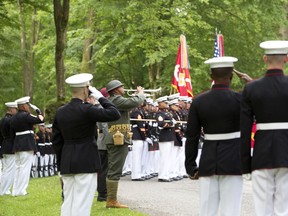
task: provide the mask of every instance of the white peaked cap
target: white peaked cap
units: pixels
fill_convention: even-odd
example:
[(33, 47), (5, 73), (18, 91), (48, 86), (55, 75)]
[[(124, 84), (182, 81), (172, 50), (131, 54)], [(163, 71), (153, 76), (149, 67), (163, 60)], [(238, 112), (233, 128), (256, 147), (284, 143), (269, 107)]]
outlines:
[(178, 99), (174, 99), (170, 101), (169, 100), (169, 105), (178, 105)]
[(18, 106), (17, 107), (17, 102), (9, 102), (5, 103), (6, 107), (13, 108), (17, 108)]
[(179, 96), (179, 100), (184, 101), (186, 101), (188, 97), (189, 96)]
[(153, 99), (149, 98), (146, 99), (147, 104), (152, 105), (153, 103)]
[(25, 96), (25, 97), (20, 98), (15, 101), (18, 105), (21, 104), (29, 103), (30, 99), (30, 97), (29, 96)]
[(204, 62), (206, 64), (210, 64), (210, 68), (212, 69), (213, 68), (217, 68), (230, 67), (234, 67), (234, 64), (233, 63), (238, 61), (238, 59), (234, 57), (226, 56), (222, 56), (224, 57), (217, 57), (209, 59)]
[(170, 95), (166, 98), (169, 100), (171, 100), (179, 98), (180, 94), (181, 93), (178, 93)]
[(64, 81), (69, 85), (71, 86), (69, 87), (85, 87), (90, 85), (90, 80), (92, 80), (93, 76), (92, 74), (86, 73), (79, 73), (81, 74), (77, 74), (69, 77)]
[(156, 99), (156, 102), (159, 102), (157, 103), (162, 102), (166, 102), (167, 100), (167, 96), (162, 96), (164, 97), (160, 97)]
[(277, 54), (288, 54), (288, 41), (274, 40), (270, 41), (267, 41), (260, 43), (260, 47), (264, 49), (265, 50), (265, 54), (272, 54), (270, 55)]
[(187, 103), (192, 103), (192, 98), (190, 97), (189, 96), (186, 100)]
[(45, 128), (52, 128), (53, 125), (51, 124), (47, 124), (46, 123)]

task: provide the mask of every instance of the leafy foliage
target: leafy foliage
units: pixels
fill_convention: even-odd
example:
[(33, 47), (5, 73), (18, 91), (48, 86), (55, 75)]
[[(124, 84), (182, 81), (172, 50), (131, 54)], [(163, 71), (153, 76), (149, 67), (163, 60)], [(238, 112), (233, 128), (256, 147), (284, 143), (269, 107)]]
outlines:
[[(84, 42), (87, 37), (92, 38), (92, 57), (91, 61), (94, 78), (94, 85), (99, 89), (112, 79), (120, 79), (127, 88), (135, 88), (138, 84), (148, 88), (155, 88), (162, 87), (162, 94), (169, 94), (172, 74), (174, 70), (180, 34), (186, 34), (190, 64), (190, 72), (195, 95), (210, 88), (209, 68), (203, 64), (204, 60), (212, 57), (216, 27), (224, 35), (225, 43), (225, 55), (238, 57), (239, 61), (235, 65), (239, 71), (246, 72), (254, 78), (261, 77), (265, 69), (262, 59), (263, 51), (258, 47), (261, 41), (273, 39), (288, 39), (285, 35), (280, 35), (280, 28), (287, 28), (287, 0), (258, 0), (254, 1), (240, 0), (231, 1), (203, 0), (192, 1), (188, 0), (132, 0), (128, 1), (120, 0), (71, 0), (69, 23), (65, 53), (66, 76), (80, 72)], [(36, 8), (37, 12), (36, 18), (40, 28), (37, 37), (37, 43), (33, 48), (35, 55), (35, 62), (34, 91), (33, 98), (36, 105), (45, 110), (49, 107), (55, 107), (56, 96), (56, 85), (54, 56), (55, 50), (55, 28), (53, 24), (53, 3), (49, 1), (26, 0), (24, 4), (24, 13), (28, 38), (31, 25), (32, 8)], [(23, 80), (20, 47), (20, 29), (16, 1), (0, 0), (0, 17), (2, 21), (0, 25), (3, 30), (0, 34), (0, 82), (0, 106), (7, 102), (23, 96)], [(93, 11), (93, 25), (88, 27), (85, 24), (89, 11)], [(244, 84), (236, 78), (233, 81), (233, 88), (240, 91)], [(71, 97), (68, 90), (67, 98)], [(26, 43), (30, 43), (29, 37)]]

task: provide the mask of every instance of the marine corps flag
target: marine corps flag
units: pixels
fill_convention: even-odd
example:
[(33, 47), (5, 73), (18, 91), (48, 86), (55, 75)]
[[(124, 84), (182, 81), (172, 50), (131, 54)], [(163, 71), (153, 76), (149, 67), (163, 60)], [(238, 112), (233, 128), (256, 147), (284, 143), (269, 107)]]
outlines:
[(180, 94), (180, 96), (186, 96), (193, 97), (192, 87), (190, 75), (189, 70), (190, 67), (188, 57), (188, 51), (186, 42), (186, 38), (183, 34), (180, 37), (180, 43), (176, 60), (176, 63), (172, 80), (172, 87), (176, 89)]

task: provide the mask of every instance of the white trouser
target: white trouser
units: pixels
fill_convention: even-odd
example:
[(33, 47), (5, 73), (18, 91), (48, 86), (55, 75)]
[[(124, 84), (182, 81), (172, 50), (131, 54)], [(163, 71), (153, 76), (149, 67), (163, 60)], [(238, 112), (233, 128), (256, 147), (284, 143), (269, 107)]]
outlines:
[(160, 164), (159, 166), (160, 162), (160, 151), (159, 150), (155, 150), (154, 153), (154, 167), (155, 173), (159, 173), (159, 168)]
[(2, 164), (3, 166), (2, 178), (0, 184), (0, 195), (9, 194), (10, 194), (10, 189), (13, 183), (15, 174), (15, 155), (13, 154), (3, 154)]
[(34, 152), (32, 151), (24, 151), (22, 152), (16, 152), (15, 155), (15, 164), (16, 166), (15, 175), (12, 193), (12, 196), (18, 196), (25, 195), (27, 194), (26, 190), (28, 186), (30, 177), (30, 173), (33, 161), (34, 156)]
[(144, 146), (144, 141), (142, 140), (133, 140), (132, 157), (132, 169), (131, 178), (133, 179), (137, 179), (142, 177), (143, 176), (141, 164), (142, 164), (142, 154)]
[(181, 147), (179, 147), (178, 154), (178, 158), (177, 160), (179, 161), (178, 168), (180, 177), (181, 176), (187, 175), (185, 167), (185, 147), (183, 146)]
[(154, 152), (156, 151), (148, 151), (147, 156), (147, 169), (149, 174), (151, 174), (155, 173), (154, 162)]
[(198, 149), (198, 154), (196, 160), (196, 162), (198, 166), (199, 167), (201, 155), (202, 153), (202, 149)]
[(178, 162), (177, 158), (179, 147), (174, 145), (174, 143), (171, 149), (170, 157), (171, 163), (170, 174), (170, 178), (173, 178), (178, 176), (179, 160)]
[(209, 177), (199, 177), (200, 185), (200, 216), (216, 216), (219, 208), (220, 212), (219, 216), (240, 216), (241, 208), (242, 194), (243, 184), (243, 180), (242, 176), (228, 176), (224, 175), (216, 176), (217, 175)]
[(64, 201), (61, 208), (61, 216), (90, 216), (91, 209), (93, 201), (97, 186), (97, 173), (88, 174), (62, 175), (63, 187)]
[(171, 157), (171, 150), (174, 144), (173, 140), (168, 142), (159, 142), (159, 149), (160, 153), (159, 158), (159, 172), (158, 177), (159, 179), (163, 179), (167, 180), (170, 178), (171, 160), (170, 155)]
[(49, 156), (50, 155), (46, 154), (44, 156), (44, 176), (47, 177), (48, 175), (48, 170), (49, 160)]
[(185, 149), (186, 141), (186, 137), (183, 137), (182, 140), (182, 148), (180, 149), (179, 156), (180, 175), (182, 176), (186, 176), (185, 175), (187, 176), (186, 168), (185, 167)]
[(48, 163), (49, 167), (48, 167), (50, 175), (53, 176), (55, 174), (54, 167), (54, 156), (56, 155), (52, 154), (49, 154), (49, 165)]
[(144, 143), (142, 154), (142, 169), (144, 176), (149, 175), (150, 173), (148, 169), (148, 162), (149, 164), (148, 157), (148, 152), (149, 154), (148, 148), (148, 144), (145, 140)]
[(3, 166), (2, 163), (2, 158), (0, 158), (0, 181), (1, 183), (2, 171)]
[(123, 174), (131, 171), (132, 165), (132, 151), (128, 151), (128, 153), (126, 157), (122, 172)]
[(274, 214), (276, 216), (288, 216), (288, 206), (287, 202), (288, 198), (288, 168), (278, 168), (276, 169), (270, 169), (256, 170), (252, 172), (252, 181), (253, 197), (256, 213), (257, 216), (270, 216)]

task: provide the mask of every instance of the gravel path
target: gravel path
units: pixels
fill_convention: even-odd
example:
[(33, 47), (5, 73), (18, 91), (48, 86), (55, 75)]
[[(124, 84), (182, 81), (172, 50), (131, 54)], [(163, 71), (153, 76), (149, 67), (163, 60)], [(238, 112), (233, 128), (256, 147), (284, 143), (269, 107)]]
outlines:
[[(189, 179), (184, 179), (180, 181), (165, 183), (167, 182), (158, 182), (156, 178), (141, 182), (137, 181), (131, 181), (129, 175), (121, 178), (119, 185), (119, 189), (118, 198), (121, 203), (126, 204), (132, 209), (141, 212), (145, 213), (151, 216), (197, 216), (199, 211), (199, 181), (193, 181)], [(255, 216), (252, 197), (251, 181), (244, 181), (244, 185), (242, 207), (242, 212), (241, 216)]]

